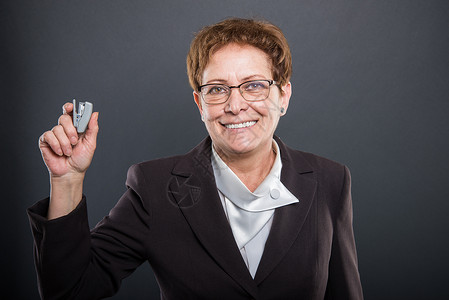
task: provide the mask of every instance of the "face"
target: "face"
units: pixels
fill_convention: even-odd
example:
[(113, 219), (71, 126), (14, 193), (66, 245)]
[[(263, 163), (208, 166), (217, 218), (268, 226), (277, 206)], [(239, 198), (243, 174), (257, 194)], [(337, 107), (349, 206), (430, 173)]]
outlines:
[[(283, 94), (274, 83), (270, 88), (269, 97), (263, 101), (247, 102), (236, 88), (231, 89), (231, 94), (228, 100), (222, 104), (206, 104), (198, 93), (194, 92), (194, 98), (211, 139), (217, 152), (229, 157), (237, 155), (254, 154), (260, 151), (271, 151), (273, 135), (281, 115), (281, 107), (284, 108), (284, 115), (287, 109), (291, 93), (291, 85), (289, 83), (282, 87)], [(272, 68), (270, 59), (262, 50), (248, 45), (229, 44), (221, 48), (213, 54), (203, 73), (201, 85), (213, 83), (225, 84), (231, 86), (236, 86), (246, 81), (262, 79), (272, 80)]]

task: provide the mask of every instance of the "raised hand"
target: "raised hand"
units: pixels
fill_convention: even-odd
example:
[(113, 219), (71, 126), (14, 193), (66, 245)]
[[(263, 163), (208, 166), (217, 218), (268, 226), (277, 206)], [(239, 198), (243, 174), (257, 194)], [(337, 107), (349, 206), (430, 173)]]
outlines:
[(73, 103), (66, 103), (63, 107), (63, 114), (59, 117), (58, 124), (48, 131), (41, 135), (39, 139), (39, 146), (44, 161), (51, 176), (68, 176), (77, 173), (85, 173), (92, 160), (96, 145), (97, 134), (99, 129), (97, 120), (98, 118), (98, 112), (93, 113), (87, 129), (84, 134), (78, 134), (73, 124), (72, 117)]
[(58, 120), (58, 125), (54, 126), (51, 130), (45, 132), (39, 139), (39, 146), (42, 156), (50, 175), (51, 188), (50, 203), (48, 215), (49, 218), (54, 218), (68, 213), (75, 208), (81, 199), (82, 193), (82, 185), (86, 171), (90, 165), (95, 151), (97, 135), (99, 130), (98, 123), (98, 112), (94, 112), (91, 117), (86, 132), (82, 134), (78, 134), (74, 126), (72, 117), (73, 107), (73, 103), (66, 103), (63, 107), (63, 113)]

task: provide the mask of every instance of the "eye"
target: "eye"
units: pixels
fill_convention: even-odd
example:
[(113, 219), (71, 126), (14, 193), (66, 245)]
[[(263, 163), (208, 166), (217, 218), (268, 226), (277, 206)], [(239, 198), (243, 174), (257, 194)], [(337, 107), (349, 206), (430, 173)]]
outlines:
[(248, 82), (244, 87), (245, 91), (258, 91), (266, 89), (268, 85), (267, 82), (261, 81), (251, 81), (253, 82)]
[(226, 90), (224, 86), (220, 85), (212, 85), (214, 86), (209, 86), (207, 91), (206, 92), (207, 94), (216, 95), (222, 94), (226, 93)]

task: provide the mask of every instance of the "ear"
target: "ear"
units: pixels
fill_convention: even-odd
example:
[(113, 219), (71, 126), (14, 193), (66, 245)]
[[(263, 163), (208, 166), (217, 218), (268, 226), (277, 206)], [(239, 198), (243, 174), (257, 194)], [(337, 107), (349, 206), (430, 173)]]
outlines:
[(193, 94), (194, 100), (198, 108), (201, 115), (201, 116), (203, 115), (203, 111), (201, 103), (201, 98), (199, 94), (195, 91), (193, 91)]
[(289, 101), (291, 97), (292, 91), (292, 87), (291, 82), (288, 82), (287, 84), (279, 88), (284, 92), (280, 94), (280, 108), (284, 108), (284, 112), (280, 114), (282, 116), (286, 114), (289, 103)]

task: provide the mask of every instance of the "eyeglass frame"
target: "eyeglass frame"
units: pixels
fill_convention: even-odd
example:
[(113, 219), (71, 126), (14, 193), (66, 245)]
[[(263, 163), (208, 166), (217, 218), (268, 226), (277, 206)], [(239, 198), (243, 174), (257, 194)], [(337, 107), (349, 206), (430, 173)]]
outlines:
[[(270, 89), (273, 84), (276, 85), (279, 83), (274, 80), (264, 79), (254, 79), (256, 80), (252, 80), (246, 81), (238, 85), (234, 86), (230, 86), (225, 84), (219, 83), (211, 83), (199, 86), (198, 88), (198, 92), (201, 96), (204, 102), (209, 105), (221, 104), (226, 103), (229, 99), (231, 95), (232, 91), (232, 88), (238, 88), (241, 95), (245, 100), (245, 101), (252, 102), (264, 101), (265, 100), (269, 97), (270, 93)], [(259, 81), (263, 81), (268, 82), (269, 86), (268, 87), (268, 93), (266, 97), (267, 98), (255, 100), (247, 100), (243, 95), (243, 93), (240, 87), (245, 84), (252, 82), (257, 82)], [(211, 86), (214, 85), (218, 85), (223, 86), (228, 88), (229, 90), (226, 100), (219, 102), (210, 103), (208, 102), (204, 99), (204, 95), (201, 91), (202, 88), (206, 86)]]

